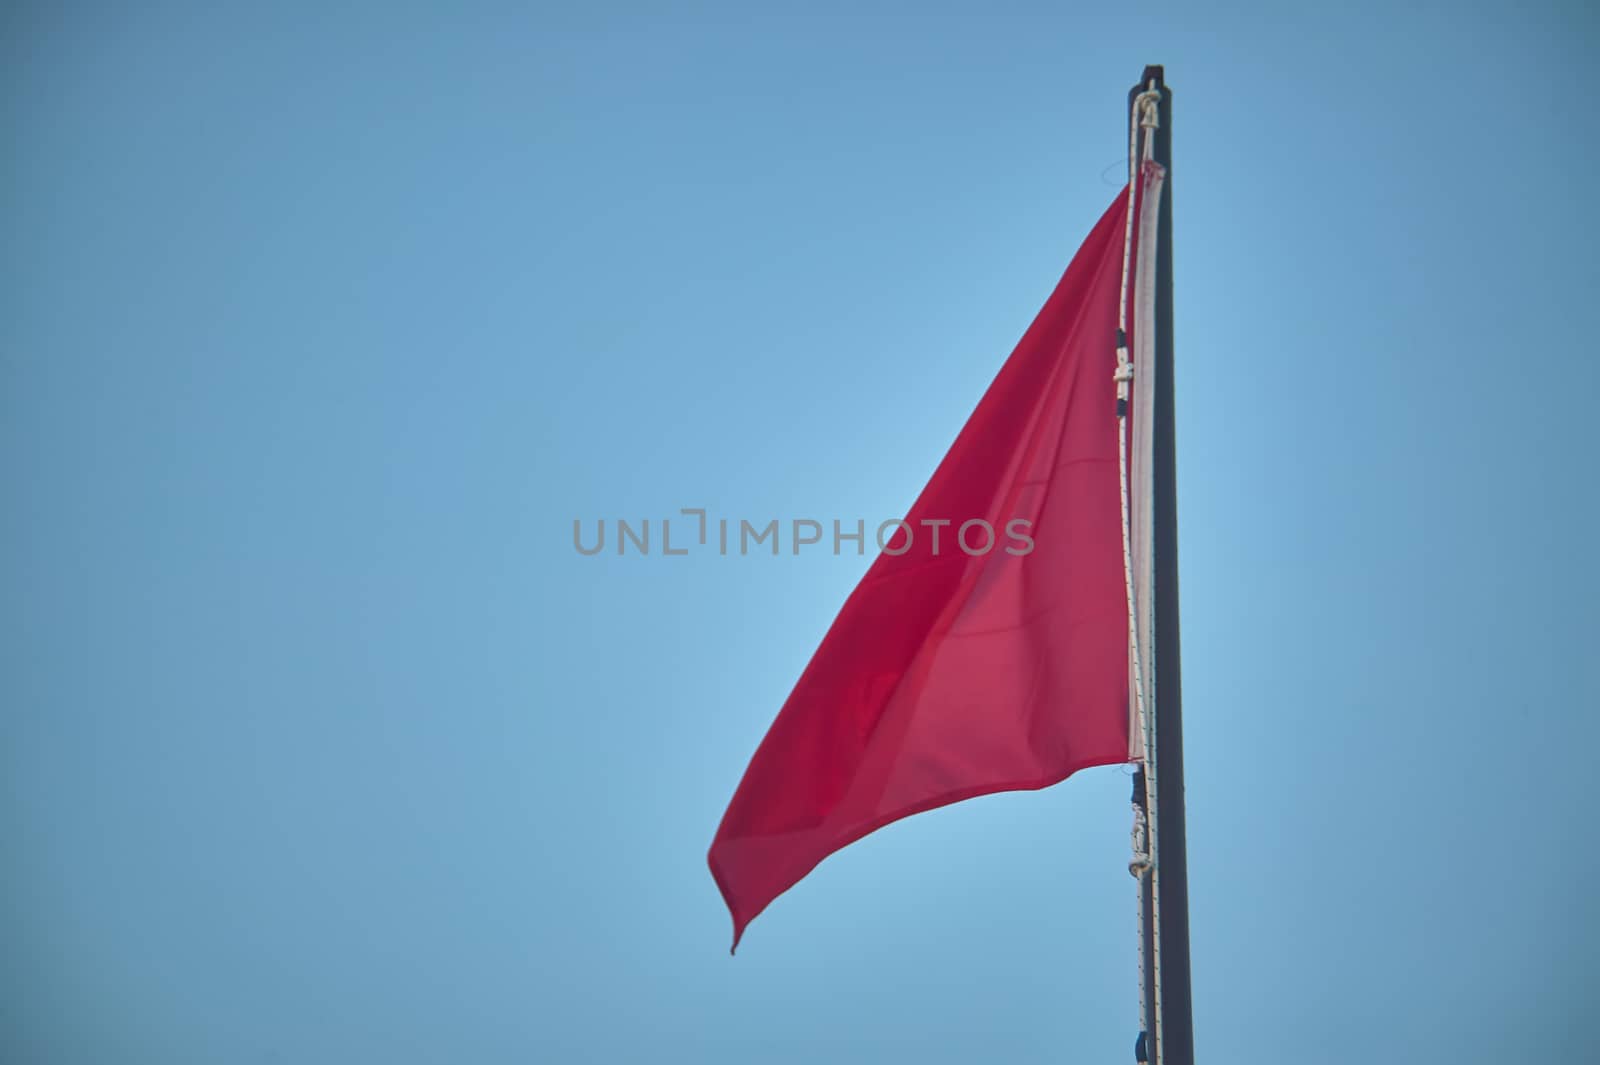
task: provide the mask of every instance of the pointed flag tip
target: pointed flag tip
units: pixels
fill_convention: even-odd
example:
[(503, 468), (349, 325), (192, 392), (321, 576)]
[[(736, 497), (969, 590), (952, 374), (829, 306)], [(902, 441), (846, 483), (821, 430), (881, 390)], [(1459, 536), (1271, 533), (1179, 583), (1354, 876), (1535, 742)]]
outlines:
[(733, 937), (730, 949), (730, 956), (734, 956), (750, 919), (741, 919), (733, 898), (724, 881), (715, 856), (715, 842), (708, 856), (708, 864), (714, 880), (717, 885), (727, 907), (733, 924)]

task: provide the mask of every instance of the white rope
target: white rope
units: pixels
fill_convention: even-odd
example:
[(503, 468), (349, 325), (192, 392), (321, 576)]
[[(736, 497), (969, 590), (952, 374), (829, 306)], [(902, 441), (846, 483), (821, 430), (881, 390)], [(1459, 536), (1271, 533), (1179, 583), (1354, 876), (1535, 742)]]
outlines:
[[(1162, 1061), (1161, 1014), (1159, 877), (1155, 873), (1158, 825), (1152, 815), (1157, 779), (1153, 707), (1146, 698), (1145, 665), (1141, 647), (1131, 531), (1127, 417), (1134, 367), (1128, 351), (1128, 285), (1132, 262), (1136, 203), (1144, 163), (1153, 162), (1154, 131), (1159, 125), (1160, 94), (1152, 78), (1146, 90), (1134, 97), (1128, 157), (1129, 175), (1123, 261), (1118, 311), (1117, 366), (1114, 375), (1117, 393), (1119, 472), (1124, 572), (1128, 612), (1130, 669), (1135, 709), (1140, 726), (1144, 784), (1143, 809), (1135, 802), (1131, 842), (1134, 855), (1129, 867), (1139, 884), (1139, 1015), (1147, 1056), (1153, 1044), (1155, 1065)], [(1143, 917), (1145, 891), (1148, 880), (1152, 906), (1152, 942), (1146, 951)], [(1144, 991), (1146, 965), (1154, 975), (1154, 1031), (1150, 1023)], [(1138, 150), (1141, 131), (1146, 132), (1142, 153)], [(1141, 269), (1149, 263), (1147, 256), (1140, 255)], [(1141, 231), (1141, 251), (1147, 242)]]

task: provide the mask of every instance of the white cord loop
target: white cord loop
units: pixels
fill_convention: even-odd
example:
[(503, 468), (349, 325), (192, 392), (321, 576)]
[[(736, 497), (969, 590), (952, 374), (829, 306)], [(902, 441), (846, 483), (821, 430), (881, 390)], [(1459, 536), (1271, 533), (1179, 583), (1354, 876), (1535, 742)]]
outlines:
[(1139, 113), (1139, 126), (1144, 129), (1156, 129), (1160, 127), (1159, 117), (1160, 91), (1150, 88), (1135, 98), (1135, 105)]
[(1148, 822), (1143, 807), (1135, 801), (1133, 826), (1131, 833), (1131, 843), (1133, 855), (1129, 863), (1129, 873), (1137, 879), (1142, 879), (1153, 867), (1149, 851), (1147, 838)]

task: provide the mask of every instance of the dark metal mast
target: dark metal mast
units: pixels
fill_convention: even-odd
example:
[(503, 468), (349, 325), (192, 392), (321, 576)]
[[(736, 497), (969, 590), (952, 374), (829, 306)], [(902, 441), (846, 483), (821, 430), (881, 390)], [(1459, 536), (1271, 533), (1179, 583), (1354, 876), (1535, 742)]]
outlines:
[[(1155, 371), (1152, 478), (1155, 731), (1157, 768), (1154, 807), (1146, 813), (1158, 829), (1152, 876), (1159, 879), (1160, 929), (1155, 928), (1151, 891), (1143, 892), (1146, 954), (1144, 997), (1151, 1030), (1140, 1037), (1147, 1060), (1165, 1065), (1194, 1065), (1190, 972), (1183, 761), (1178, 578), (1174, 392), (1172, 216), (1171, 97), (1161, 65), (1151, 65), (1129, 93), (1129, 121), (1137, 124), (1134, 97), (1150, 88), (1160, 91), (1159, 128), (1141, 134), (1154, 136), (1153, 159), (1167, 170), (1159, 210), (1155, 302)], [(1160, 973), (1160, 1018), (1156, 1013), (1155, 978)], [(1149, 963), (1154, 943), (1159, 943), (1159, 966)], [(1161, 1047), (1154, 1045), (1159, 1031)]]

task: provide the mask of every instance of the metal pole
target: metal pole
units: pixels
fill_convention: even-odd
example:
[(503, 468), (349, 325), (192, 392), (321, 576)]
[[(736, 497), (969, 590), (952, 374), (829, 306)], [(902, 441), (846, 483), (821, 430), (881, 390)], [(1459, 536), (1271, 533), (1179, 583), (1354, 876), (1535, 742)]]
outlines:
[[(1155, 322), (1156, 387), (1154, 405), (1152, 473), (1154, 652), (1157, 772), (1155, 808), (1147, 813), (1159, 828), (1153, 875), (1159, 878), (1161, 904), (1159, 937), (1162, 1017), (1155, 1023), (1154, 965), (1146, 963), (1144, 993), (1151, 1030), (1144, 1039), (1148, 1060), (1158, 1061), (1152, 1035), (1161, 1032), (1160, 1065), (1194, 1065), (1190, 973), (1182, 728), (1177, 538), (1173, 329), (1171, 98), (1162, 66), (1148, 66), (1129, 94), (1129, 121), (1134, 122), (1133, 98), (1153, 82), (1160, 94), (1160, 126), (1155, 132), (1153, 159), (1167, 170), (1160, 207), (1156, 271)], [(1146, 892), (1144, 915), (1146, 945), (1155, 943), (1150, 893)]]

